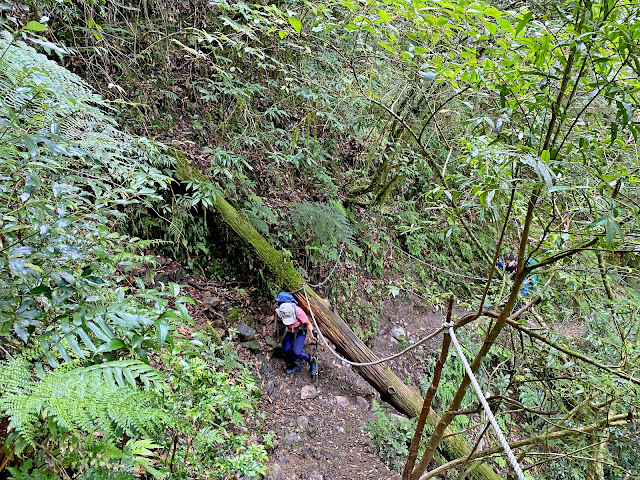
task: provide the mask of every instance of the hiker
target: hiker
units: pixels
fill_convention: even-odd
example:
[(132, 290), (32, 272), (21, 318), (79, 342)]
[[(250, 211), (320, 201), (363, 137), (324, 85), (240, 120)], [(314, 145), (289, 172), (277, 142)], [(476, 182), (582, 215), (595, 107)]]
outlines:
[[(507, 272), (511, 274), (511, 281), (515, 280), (517, 265), (517, 261), (515, 253), (511, 252), (503, 255), (503, 261), (498, 262), (498, 267), (503, 269)], [(530, 292), (536, 289), (538, 282), (537, 275), (533, 274), (534, 275), (527, 276), (522, 283), (522, 288), (520, 293), (522, 297), (526, 297)], [(524, 307), (525, 303), (521, 301), (517, 301), (513, 308), (512, 313), (517, 311)], [(536, 263), (534, 260), (530, 258), (527, 263), (528, 267)], [(520, 320), (521, 316), (517, 316), (515, 320)], [(539, 298), (536, 304), (540, 302)]]
[(276, 315), (286, 327), (287, 331), (284, 337), (282, 345), (287, 361), (286, 374), (292, 374), (302, 369), (302, 361), (308, 362), (311, 376), (315, 376), (317, 372), (317, 360), (303, 349), (307, 333), (311, 335), (314, 334), (312, 322), (310, 322), (306, 314), (292, 295), (286, 292), (280, 292), (276, 298)]
[[(516, 255), (512, 252), (503, 255), (503, 261), (498, 262), (498, 267), (503, 269), (509, 273), (511, 273), (511, 281), (515, 280), (517, 265), (517, 260)], [(521, 296), (525, 297), (537, 287), (538, 280), (537, 275), (533, 274), (525, 278), (522, 284)], [(527, 263), (527, 266), (531, 266), (535, 264), (534, 260), (530, 258)]]

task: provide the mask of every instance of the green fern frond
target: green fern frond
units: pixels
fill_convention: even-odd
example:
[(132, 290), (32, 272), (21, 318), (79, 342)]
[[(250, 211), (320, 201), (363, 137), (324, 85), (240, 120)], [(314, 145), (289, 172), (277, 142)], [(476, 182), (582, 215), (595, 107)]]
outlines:
[[(0, 415), (8, 417), (10, 424), (30, 445), (34, 446), (41, 417), (50, 417), (57, 426), (65, 430), (75, 430), (89, 433), (99, 431), (106, 438), (113, 436), (119, 431), (125, 431), (131, 436), (150, 433), (170, 420), (164, 412), (154, 406), (156, 398), (154, 393), (140, 389), (138, 384), (143, 384), (150, 388), (153, 384), (156, 390), (164, 387), (159, 373), (151, 367), (139, 361), (128, 360), (114, 361), (85, 367), (61, 368), (32, 377), (29, 373), (28, 364), (22, 358), (0, 363)], [(12, 376), (7, 371), (17, 374)]]
[(359, 253), (360, 250), (354, 238), (354, 231), (346, 217), (344, 210), (340, 205), (334, 204), (325, 204), (308, 202), (294, 204), (291, 213), (291, 217), (300, 235), (309, 240), (312, 246), (321, 248), (325, 248), (336, 245), (340, 242), (344, 242), (345, 246), (355, 253)]
[(36, 143), (47, 142), (48, 138), (64, 139), (67, 145), (63, 150), (58, 144), (52, 152), (57, 158), (64, 154), (68, 157), (90, 155), (94, 166), (108, 171), (113, 179), (120, 180), (132, 177), (136, 171), (152, 163), (166, 163), (170, 157), (159, 152), (143, 140), (138, 140), (117, 128), (116, 122), (102, 111), (109, 106), (101, 97), (93, 92), (88, 84), (75, 74), (49, 59), (21, 41), (16, 41), (9, 35), (0, 35), (0, 116), (20, 118), (7, 128), (15, 142), (31, 141)]

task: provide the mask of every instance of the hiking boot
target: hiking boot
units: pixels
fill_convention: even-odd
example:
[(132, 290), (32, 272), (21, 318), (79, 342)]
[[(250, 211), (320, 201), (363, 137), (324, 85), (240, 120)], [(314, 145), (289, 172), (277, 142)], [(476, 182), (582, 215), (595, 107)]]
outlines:
[(295, 364), (288, 366), (285, 371), (286, 371), (286, 373), (290, 375), (295, 373), (302, 369), (300, 362), (295, 362)]
[(317, 374), (317, 362), (316, 358), (312, 357), (309, 361), (309, 372), (312, 377), (316, 376)]

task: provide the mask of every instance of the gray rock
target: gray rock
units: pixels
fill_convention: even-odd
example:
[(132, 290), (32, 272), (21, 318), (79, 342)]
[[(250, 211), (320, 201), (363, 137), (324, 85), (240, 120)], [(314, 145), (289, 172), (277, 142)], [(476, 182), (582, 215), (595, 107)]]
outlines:
[(309, 476), (309, 480), (323, 480), (323, 476), (319, 474), (314, 474)]
[(353, 386), (353, 390), (361, 396), (371, 395), (375, 395), (377, 393), (375, 389), (365, 380), (360, 376), (358, 375)]
[(348, 397), (342, 396), (335, 396), (335, 401), (338, 406), (343, 408), (347, 408), (351, 406), (351, 403)]
[(290, 433), (284, 438), (283, 442), (285, 445), (290, 447), (294, 445), (294, 443), (295, 443), (299, 442), (301, 438), (300, 435), (294, 433)]
[(207, 305), (214, 308), (220, 305), (221, 301), (218, 297), (208, 296), (207, 296), (203, 298), (203, 302)]
[(393, 338), (397, 340), (406, 339), (406, 332), (404, 328), (400, 326), (395, 326), (391, 329), (390, 334)]
[(247, 342), (255, 339), (256, 331), (248, 325), (240, 323), (236, 323), (231, 327), (238, 331), (237, 332), (238, 340), (241, 342)]
[(266, 478), (268, 480), (283, 480), (283, 473), (281, 468), (279, 464), (276, 463), (271, 466)]
[(275, 389), (275, 382), (273, 379), (269, 379), (266, 385), (266, 393), (270, 395), (272, 394)]
[(275, 455), (277, 461), (280, 463), (285, 464), (283, 463), (288, 463), (288, 459), (286, 455), (282, 452), (281, 451), (277, 451)]
[(345, 432), (345, 431), (344, 427), (340, 426), (338, 429), (338, 431), (340, 434), (344, 434)]
[(272, 348), (276, 348), (276, 347), (280, 346), (280, 342), (277, 341), (274, 337), (270, 336), (266, 336), (265, 339), (265, 341), (266, 345)]
[(359, 298), (358, 301), (358, 302), (363, 309), (374, 310), (375, 308), (373, 304), (367, 300), (363, 298)]
[(249, 341), (241, 342), (240, 345), (241, 346), (248, 349), (252, 351), (259, 351), (261, 347), (260, 343), (256, 340), (255, 339)]
[(308, 417), (302, 415), (297, 417), (297, 423), (298, 425), (303, 431), (307, 429), (309, 425), (309, 421)]
[(313, 399), (317, 397), (318, 393), (315, 387), (311, 385), (307, 385), (302, 387), (301, 392), (301, 399), (304, 400), (309, 399)]
[(370, 406), (369, 402), (364, 398), (360, 396), (356, 396), (356, 403), (361, 410), (368, 411), (370, 407)]

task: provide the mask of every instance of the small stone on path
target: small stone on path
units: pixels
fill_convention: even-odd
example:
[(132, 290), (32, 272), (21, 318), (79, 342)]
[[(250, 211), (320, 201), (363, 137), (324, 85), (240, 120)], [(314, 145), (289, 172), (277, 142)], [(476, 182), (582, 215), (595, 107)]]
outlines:
[(309, 420), (306, 416), (300, 415), (302, 416), (298, 416), (297, 421), (298, 425), (302, 430), (306, 430), (308, 428), (309, 424)]
[(318, 394), (317, 389), (313, 386), (311, 385), (307, 385), (301, 388), (301, 399), (303, 400), (316, 398)]
[(266, 391), (268, 395), (271, 395), (273, 392), (275, 388), (275, 382), (273, 379), (269, 379), (266, 385)]
[(369, 402), (364, 398), (360, 396), (356, 396), (356, 403), (361, 410), (368, 411), (370, 407), (370, 406)]
[(216, 307), (220, 305), (221, 301), (218, 297), (208, 296), (207, 296), (203, 298), (203, 302), (207, 305), (211, 306), (212, 307)]
[(250, 350), (255, 351), (259, 351), (261, 347), (261, 346), (257, 340), (250, 340), (252, 341), (241, 342), (240, 345), (241, 346)]
[(247, 342), (255, 339), (256, 331), (248, 325), (240, 323), (237, 323), (232, 326), (237, 332), (238, 337), (239, 341), (243, 342)]
[(287, 446), (291, 447), (294, 443), (299, 442), (301, 438), (300, 435), (294, 433), (290, 433), (284, 438), (283, 443)]
[(400, 326), (395, 326), (390, 330), (390, 335), (397, 340), (406, 339), (406, 332), (404, 328)]
[(267, 480), (283, 480), (283, 475), (282, 470), (279, 464), (275, 463), (277, 464), (272, 465), (267, 476)]
[(319, 474), (314, 474), (309, 476), (309, 480), (323, 480), (323, 476)]
[(347, 408), (351, 406), (351, 403), (348, 397), (342, 396), (336, 396), (335, 399), (338, 406), (343, 408)]
[(346, 433), (345, 432), (345, 431), (344, 427), (340, 426), (338, 429), (338, 432), (342, 434)]

